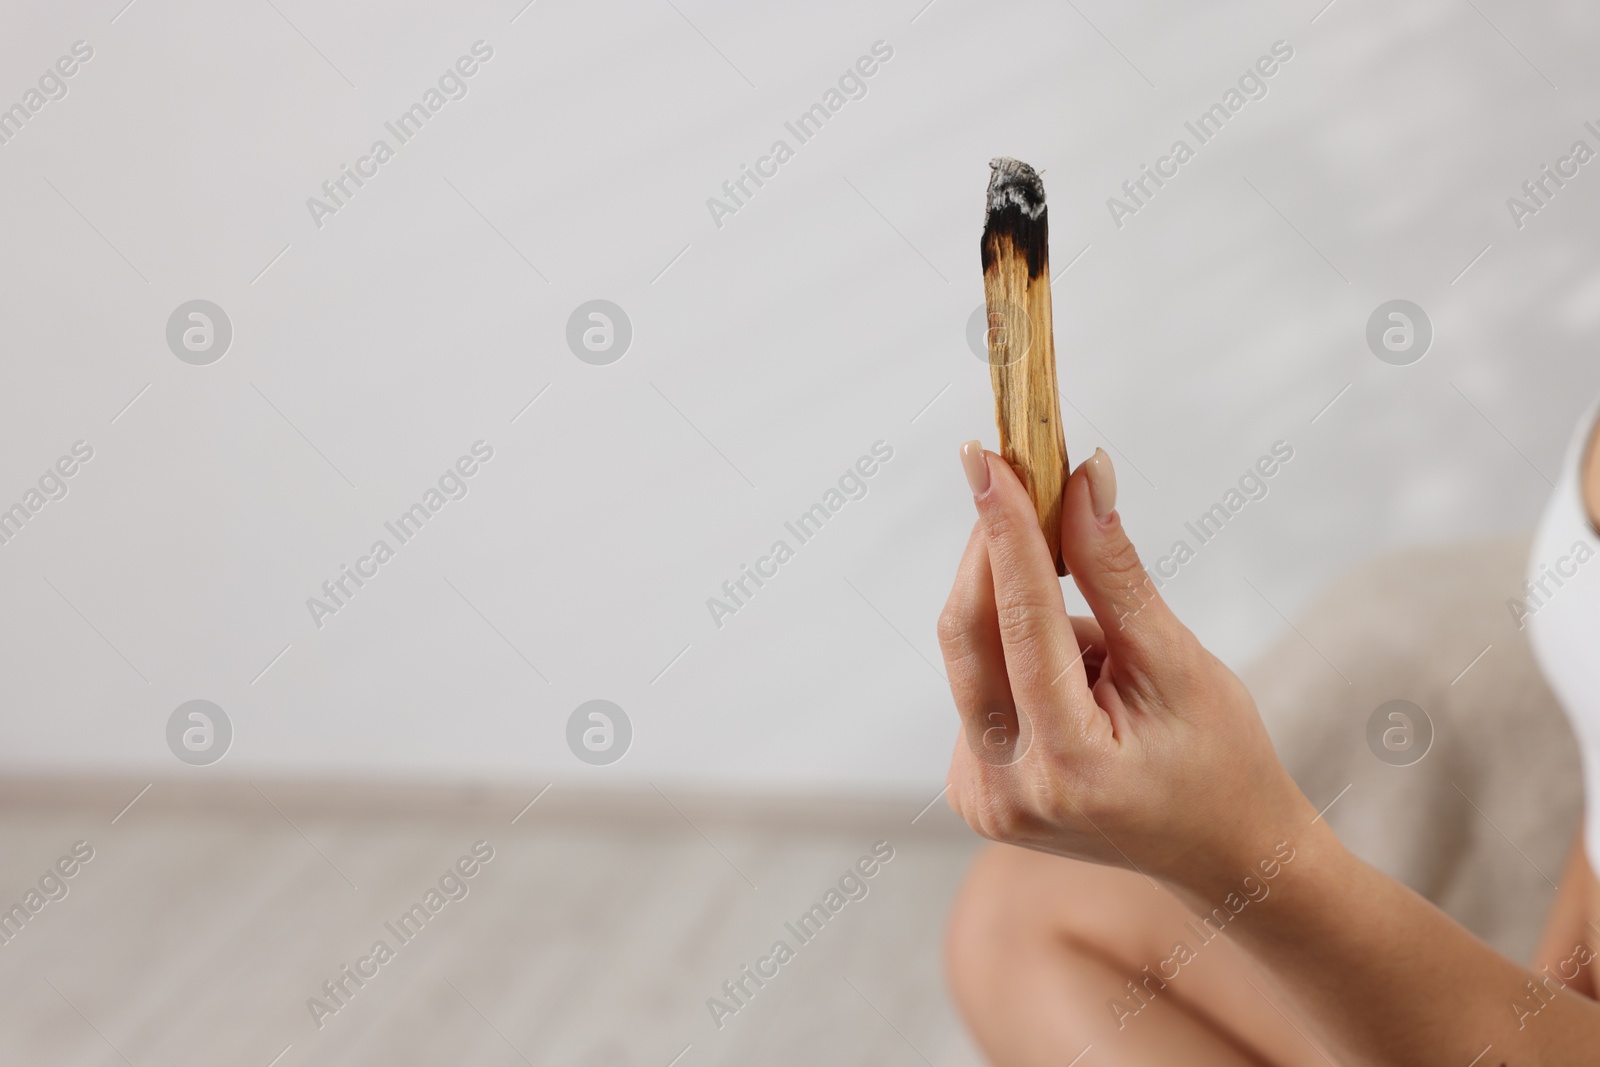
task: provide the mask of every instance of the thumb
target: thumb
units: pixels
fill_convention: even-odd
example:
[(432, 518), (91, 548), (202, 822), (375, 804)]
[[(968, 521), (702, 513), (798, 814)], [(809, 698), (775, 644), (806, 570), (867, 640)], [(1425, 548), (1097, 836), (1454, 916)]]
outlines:
[(1141, 562), (1115, 511), (1117, 485), (1111, 458), (1100, 448), (1071, 474), (1063, 493), (1061, 547), (1071, 575), (1105, 634), (1106, 647), (1120, 665), (1151, 675), (1168, 659), (1184, 627), (1171, 612)]

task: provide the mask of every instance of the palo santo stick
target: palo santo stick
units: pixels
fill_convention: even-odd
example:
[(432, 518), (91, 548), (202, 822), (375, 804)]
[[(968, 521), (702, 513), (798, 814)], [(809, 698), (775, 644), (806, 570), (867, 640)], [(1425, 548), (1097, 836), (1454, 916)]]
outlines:
[(1059, 576), (1068, 574), (1060, 547), (1061, 498), (1069, 470), (1059, 410), (1049, 275), (1047, 214), (1043, 187), (1036, 172), (1025, 163), (1002, 157), (992, 160), (985, 225), (981, 243), (991, 375), (1002, 456), (1011, 464), (1029, 493)]

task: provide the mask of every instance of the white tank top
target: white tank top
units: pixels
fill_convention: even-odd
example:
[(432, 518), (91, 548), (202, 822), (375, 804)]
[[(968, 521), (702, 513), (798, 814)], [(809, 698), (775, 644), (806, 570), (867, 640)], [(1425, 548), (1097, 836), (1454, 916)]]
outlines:
[(1527, 629), (1536, 661), (1567, 715), (1579, 745), (1585, 790), (1584, 848), (1592, 870), (1600, 871), (1600, 539), (1588, 518), (1581, 487), (1583, 461), (1600, 407), (1599, 401), (1580, 420), (1566, 454), (1555, 489), (1537, 528), (1522, 596), (1507, 601), (1513, 617)]

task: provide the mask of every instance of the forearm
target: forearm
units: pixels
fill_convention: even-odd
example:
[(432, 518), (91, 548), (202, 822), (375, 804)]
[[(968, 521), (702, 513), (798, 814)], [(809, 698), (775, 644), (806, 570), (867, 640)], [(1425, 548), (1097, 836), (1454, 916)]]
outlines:
[[(1230, 928), (1234, 940), (1269, 972), (1302, 1015), (1296, 1022), (1336, 1056), (1362, 1064), (1465, 1066), (1470, 1063), (1533, 1067), (1591, 1062), (1600, 1041), (1600, 1006), (1566, 989), (1556, 967), (1534, 974), (1494, 951), (1417, 894), (1353, 856), (1320, 821), (1289, 837), (1295, 855), (1270, 882), (1270, 894), (1244, 908)], [(1210, 909), (1226, 883), (1182, 890), (1196, 910)], [(1574, 978), (1596, 964), (1590, 955), (1568, 969)]]
[[(1572, 973), (1571, 961), (1576, 944), (1599, 945), (1595, 931), (1589, 924), (1597, 903), (1596, 883), (1585, 854), (1581, 822), (1569, 852), (1557, 892), (1550, 906), (1545, 927), (1533, 957), (1532, 968), (1539, 972), (1548, 967), (1563, 978)], [(1569, 989), (1592, 999), (1596, 997), (1595, 966), (1584, 966), (1567, 983)]]

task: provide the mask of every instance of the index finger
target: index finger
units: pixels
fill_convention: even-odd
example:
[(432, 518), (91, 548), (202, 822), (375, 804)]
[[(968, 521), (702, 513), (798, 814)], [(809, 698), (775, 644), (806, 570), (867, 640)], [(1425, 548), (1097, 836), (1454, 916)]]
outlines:
[[(993, 580), (997, 622), (1014, 700), (1038, 722), (1047, 721), (1062, 708), (1082, 727), (1094, 705), (1087, 688), (1083, 658), (1067, 611), (1052, 557), (1041, 532), (1034, 506), (1015, 472), (998, 454), (972, 449), (977, 455), (968, 461), (980, 525), (984, 533)], [(973, 460), (981, 457), (988, 481), (980, 490), (978, 465)]]

